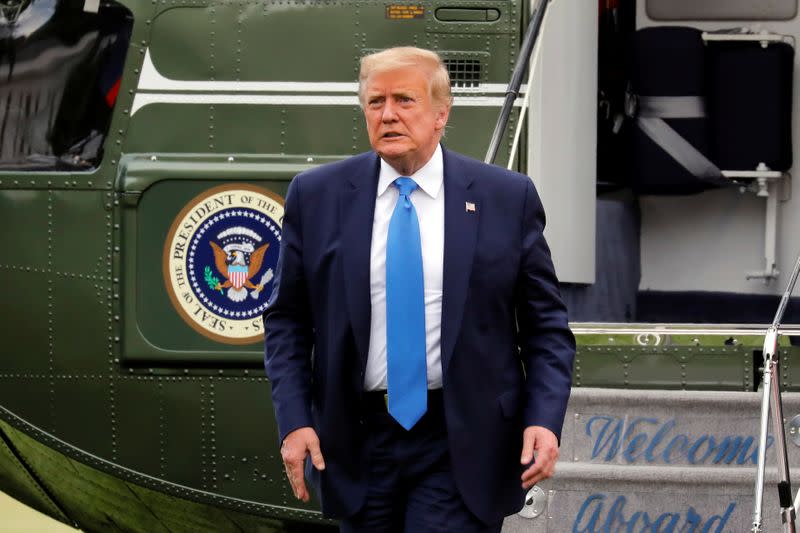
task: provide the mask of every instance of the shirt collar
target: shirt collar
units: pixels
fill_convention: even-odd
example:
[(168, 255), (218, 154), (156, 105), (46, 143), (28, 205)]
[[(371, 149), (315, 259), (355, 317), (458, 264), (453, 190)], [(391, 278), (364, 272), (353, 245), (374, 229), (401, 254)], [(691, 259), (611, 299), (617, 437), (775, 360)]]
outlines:
[[(421, 168), (416, 172), (410, 176), (418, 185), (420, 189), (433, 199), (437, 198), (443, 183), (443, 158), (441, 145), (437, 144), (436, 150), (429, 161)], [(402, 176), (393, 167), (381, 159), (380, 164), (379, 180), (377, 194), (379, 196), (383, 195), (396, 178)]]

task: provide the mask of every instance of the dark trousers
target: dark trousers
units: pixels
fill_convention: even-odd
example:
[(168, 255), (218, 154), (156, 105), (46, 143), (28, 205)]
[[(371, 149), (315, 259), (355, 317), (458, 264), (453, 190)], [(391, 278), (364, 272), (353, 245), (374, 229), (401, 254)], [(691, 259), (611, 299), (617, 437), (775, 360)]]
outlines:
[(342, 533), (444, 533), (448, 532), (471, 533), (500, 533), (502, 523), (486, 525), (469, 511), (458, 492), (452, 473), (442, 401), (441, 391), (430, 391), (427, 412), (410, 431), (406, 431), (388, 414), (382, 393), (366, 393), (364, 421), (370, 436), (369, 483), (364, 505), (356, 514), (342, 521), (340, 527)]

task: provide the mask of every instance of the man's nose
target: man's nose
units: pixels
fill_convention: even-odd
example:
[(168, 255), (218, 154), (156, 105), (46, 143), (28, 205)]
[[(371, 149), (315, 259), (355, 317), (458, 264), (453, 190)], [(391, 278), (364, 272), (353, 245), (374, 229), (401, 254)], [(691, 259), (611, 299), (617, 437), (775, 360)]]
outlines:
[(390, 101), (385, 101), (382, 112), (382, 122), (392, 122), (397, 120), (397, 116), (394, 107), (394, 103)]

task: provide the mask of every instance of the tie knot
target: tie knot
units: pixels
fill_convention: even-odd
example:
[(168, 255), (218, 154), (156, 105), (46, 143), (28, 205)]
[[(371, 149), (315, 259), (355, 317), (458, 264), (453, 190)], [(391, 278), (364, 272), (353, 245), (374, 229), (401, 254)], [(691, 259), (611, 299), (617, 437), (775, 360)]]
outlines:
[(394, 185), (398, 188), (400, 195), (404, 196), (409, 197), (412, 192), (419, 187), (418, 185), (412, 178), (408, 177), (401, 176), (394, 181)]

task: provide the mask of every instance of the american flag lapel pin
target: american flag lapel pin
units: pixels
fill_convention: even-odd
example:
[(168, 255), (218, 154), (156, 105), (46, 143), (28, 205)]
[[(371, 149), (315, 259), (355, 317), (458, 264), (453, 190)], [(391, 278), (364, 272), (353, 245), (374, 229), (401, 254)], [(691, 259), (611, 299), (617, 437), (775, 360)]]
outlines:
[(466, 202), (465, 204), (465, 208), (466, 212), (471, 213), (477, 212), (476, 211), (476, 207), (475, 203), (470, 202)]

